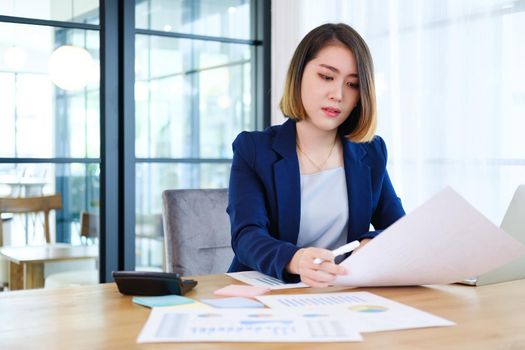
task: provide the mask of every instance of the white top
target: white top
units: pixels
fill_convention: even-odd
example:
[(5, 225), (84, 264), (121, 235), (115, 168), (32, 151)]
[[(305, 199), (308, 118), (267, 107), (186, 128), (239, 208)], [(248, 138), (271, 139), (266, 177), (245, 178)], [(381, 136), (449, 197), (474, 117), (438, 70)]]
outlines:
[(344, 166), (306, 175), (301, 175), (301, 209), (300, 224), (297, 247), (318, 247), (332, 250), (346, 243), (349, 216), (348, 199)]

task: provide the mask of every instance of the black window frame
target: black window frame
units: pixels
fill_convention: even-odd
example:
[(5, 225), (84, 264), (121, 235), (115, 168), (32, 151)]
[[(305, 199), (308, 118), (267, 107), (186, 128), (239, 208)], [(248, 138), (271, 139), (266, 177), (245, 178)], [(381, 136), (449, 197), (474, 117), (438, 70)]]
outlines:
[[(100, 158), (90, 158), (57, 157), (51, 158), (24, 158), (12, 157), (0, 158), (0, 164), (42, 163), (59, 164), (80, 163), (87, 164), (98, 163), (100, 167), (100, 199), (99, 278), (102, 283), (112, 281), (112, 270), (135, 270), (135, 166), (138, 161), (149, 160), (135, 157), (134, 67), (135, 34), (154, 31), (135, 28), (135, 1), (123, 0), (99, 0), (99, 24), (91, 24), (0, 15), (0, 22), (100, 31)], [(271, 57), (271, 0), (252, 0), (252, 25), (257, 39), (249, 40), (210, 37), (187, 34), (173, 34), (180, 37), (228, 42), (249, 42), (255, 46), (255, 60), (254, 103), (256, 119), (256, 128), (260, 130), (270, 125), (271, 117), (270, 101)], [(191, 162), (211, 162), (207, 159), (192, 159)], [(212, 162), (229, 162), (229, 159), (212, 160)], [(167, 35), (161, 31), (156, 34)], [(173, 160), (159, 160), (160, 162)]]

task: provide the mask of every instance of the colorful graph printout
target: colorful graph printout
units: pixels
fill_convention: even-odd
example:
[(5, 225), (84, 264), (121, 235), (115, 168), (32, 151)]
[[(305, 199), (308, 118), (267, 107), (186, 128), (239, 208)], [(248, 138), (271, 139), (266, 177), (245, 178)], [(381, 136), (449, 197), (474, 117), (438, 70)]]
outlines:
[(400, 303), (379, 296), (368, 292), (344, 292), (342, 293), (304, 294), (270, 295), (260, 296), (256, 298), (271, 308), (291, 311), (296, 310), (303, 313), (305, 309), (318, 312), (334, 309), (346, 311), (345, 317), (347, 322), (360, 332), (369, 332), (380, 331), (453, 325), (455, 323)]
[(220, 309), (216, 312), (192, 310), (187, 311), (163, 308), (153, 308), (147, 321), (141, 332), (137, 341), (141, 343), (160, 342), (298, 342), (338, 342), (361, 341), (361, 336), (345, 320), (344, 315), (337, 311), (332, 312), (314, 313), (309, 311), (304, 314), (300, 312), (291, 313), (287, 310), (260, 309), (256, 311), (245, 309)]

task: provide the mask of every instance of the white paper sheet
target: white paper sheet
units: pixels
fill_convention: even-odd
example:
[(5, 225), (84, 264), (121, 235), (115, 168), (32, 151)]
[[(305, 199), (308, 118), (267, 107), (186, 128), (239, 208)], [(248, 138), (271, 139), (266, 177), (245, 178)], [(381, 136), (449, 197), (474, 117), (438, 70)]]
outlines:
[(266, 287), (272, 290), (276, 290), (298, 288), (307, 288), (308, 286), (303, 283), (285, 283), (275, 278), (256, 271), (244, 271), (240, 272), (226, 273), (226, 275), (243, 282), (253, 286)]
[(334, 342), (361, 341), (363, 337), (346, 322), (344, 315), (336, 311), (332, 312), (317, 312), (309, 309), (304, 312), (291, 313), (286, 310), (258, 309), (219, 309), (203, 311), (180, 311), (164, 308), (153, 308), (148, 319), (137, 340), (138, 343), (179, 342)]
[(304, 313), (304, 308), (328, 311), (335, 309), (341, 312), (345, 312), (345, 321), (351, 328), (363, 333), (381, 331), (454, 325), (453, 322), (379, 296), (368, 292), (346, 292), (342, 293), (308, 294), (259, 296), (257, 299), (274, 309), (287, 310), (292, 313), (298, 310)]
[(381, 286), (443, 284), (457, 282), (469, 277), (478, 275), (501, 266), (525, 254), (525, 246), (494, 225), (451, 188), (447, 188), (415, 210), (399, 220), (361, 249), (357, 251), (341, 263), (348, 271), (347, 275), (337, 277), (334, 284), (349, 286)]

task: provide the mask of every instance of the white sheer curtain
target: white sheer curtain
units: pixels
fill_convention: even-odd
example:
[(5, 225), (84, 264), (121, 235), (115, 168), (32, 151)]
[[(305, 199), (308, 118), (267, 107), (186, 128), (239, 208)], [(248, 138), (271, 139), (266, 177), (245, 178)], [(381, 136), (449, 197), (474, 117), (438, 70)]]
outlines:
[(273, 2), (272, 27), (273, 75), (272, 96), (275, 109), (271, 119), (275, 123), (281, 122), (282, 116), (277, 108), (287, 67), (293, 51), (300, 39), (312, 28), (325, 22), (346, 22), (360, 32), (368, 43), (374, 57), (379, 111), (379, 134), (386, 140), (389, 151), (389, 172), (407, 211), (412, 210), (445, 186), (450, 185), (468, 200), (494, 223), (499, 224), (516, 187), (525, 181), (525, 39), (525, 1), (469, 0), (375, 0), (288, 0)]

